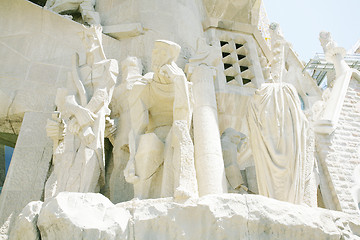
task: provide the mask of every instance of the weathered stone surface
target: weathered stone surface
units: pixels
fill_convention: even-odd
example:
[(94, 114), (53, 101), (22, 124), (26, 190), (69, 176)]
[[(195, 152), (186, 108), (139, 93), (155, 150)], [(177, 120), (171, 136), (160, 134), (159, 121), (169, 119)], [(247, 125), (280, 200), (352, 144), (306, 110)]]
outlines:
[(287, 203), (256, 195), (227, 194), (217, 195), (209, 195), (196, 199), (190, 199), (183, 203), (174, 202), (172, 198), (151, 199), (143, 200), (134, 200), (113, 205), (109, 200), (100, 194), (88, 193), (68, 193), (64, 192), (45, 202), (39, 216), (38, 226), (41, 234), (41, 239), (151, 239), (284, 239), (360, 239), (360, 221), (345, 213)]
[(129, 211), (123, 208), (116, 208), (107, 198), (100, 194), (90, 193), (73, 193), (63, 192), (58, 194), (55, 198), (51, 198), (45, 202), (39, 216), (38, 226), (40, 231), (42, 240), (50, 239), (52, 240), (56, 239), (58, 240), (85, 239), (89, 240), (96, 239), (129, 239), (129, 231), (130, 215)]
[(12, 230), (10, 235), (10, 239), (15, 240), (39, 240), (40, 238), (38, 229), (36, 224), (37, 224), (38, 217), (43, 204), (43, 202), (39, 201), (33, 201), (26, 205), (16, 220), (15, 224)]
[(44, 189), (44, 183), (46, 179), (51, 160), (52, 148), (51, 143), (46, 136), (45, 127), (47, 118), (49, 117), (49, 113), (29, 112), (25, 114), (23, 122), (10, 165), (4, 185), (0, 197), (0, 224), (4, 230), (7, 220), (9, 225), (5, 231), (6, 233), (10, 229), (14, 219), (29, 202), (41, 200)]
[(224, 195), (209, 195), (201, 198), (196, 202), (190, 202), (183, 204), (172, 203), (167, 199), (149, 200), (133, 203), (134, 239), (255, 239), (360, 239), (354, 233), (360, 229), (359, 221), (353, 219), (348, 215), (338, 212), (320, 209), (313, 209), (303, 206), (282, 202), (256, 195), (222, 194)]

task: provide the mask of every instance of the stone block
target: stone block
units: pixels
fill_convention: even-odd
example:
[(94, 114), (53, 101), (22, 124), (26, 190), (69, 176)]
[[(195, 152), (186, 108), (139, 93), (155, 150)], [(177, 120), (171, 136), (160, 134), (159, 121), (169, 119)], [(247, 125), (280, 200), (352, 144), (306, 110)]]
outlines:
[[(44, 187), (52, 157), (52, 144), (46, 135), (45, 127), (47, 119), (51, 117), (51, 113), (43, 113), (29, 112), (25, 114), (16, 146), (2, 193), (0, 196), (0, 225), (1, 227), (10, 216), (16, 216), (26, 204), (32, 201), (41, 199), (43, 194)], [(12, 224), (10, 223), (10, 229)]]
[(103, 33), (104, 33), (119, 40), (125, 38), (134, 37), (139, 35), (143, 33), (143, 29), (141, 24), (139, 23), (131, 23), (127, 24), (123, 24), (104, 26), (103, 29)]
[(84, 239), (91, 240), (104, 239), (108, 240), (123, 239), (130, 239), (130, 212), (123, 208), (117, 208), (107, 198), (100, 194), (90, 193), (71, 193), (63, 192), (58, 194), (55, 198), (51, 198), (43, 204), (37, 223), (41, 234), (41, 239), (45, 240), (49, 239), (68, 240)]
[(40, 211), (42, 207), (43, 202), (39, 201), (35, 201), (28, 203), (17, 218), (14, 227), (11, 232), (10, 237), (10, 239), (15, 240), (21, 240), (25, 239), (30, 240), (40, 240), (39, 231), (37, 227), (37, 222)]

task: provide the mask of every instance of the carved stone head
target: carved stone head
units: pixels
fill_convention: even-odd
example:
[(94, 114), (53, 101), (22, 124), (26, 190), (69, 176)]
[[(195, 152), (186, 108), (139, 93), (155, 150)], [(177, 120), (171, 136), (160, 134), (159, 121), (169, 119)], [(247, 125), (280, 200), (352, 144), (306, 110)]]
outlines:
[(169, 64), (177, 59), (179, 55), (181, 48), (179, 45), (173, 42), (165, 40), (156, 40), (154, 46), (152, 53), (152, 62), (151, 67), (154, 72), (157, 72), (163, 65), (168, 64)]

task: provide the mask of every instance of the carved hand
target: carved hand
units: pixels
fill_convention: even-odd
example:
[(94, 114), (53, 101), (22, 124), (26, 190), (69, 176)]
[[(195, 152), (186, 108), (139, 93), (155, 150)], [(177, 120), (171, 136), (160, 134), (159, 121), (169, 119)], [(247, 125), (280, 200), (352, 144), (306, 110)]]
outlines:
[(132, 183), (133, 184), (139, 181), (139, 177), (135, 175), (135, 170), (134, 159), (129, 159), (129, 161), (125, 169), (124, 170), (124, 174), (125, 178), (128, 183)]
[(64, 128), (64, 124), (60, 121), (59, 121), (48, 119), (47, 122), (46, 126), (46, 130), (47, 136), (55, 140), (57, 140), (61, 139), (63, 134)]

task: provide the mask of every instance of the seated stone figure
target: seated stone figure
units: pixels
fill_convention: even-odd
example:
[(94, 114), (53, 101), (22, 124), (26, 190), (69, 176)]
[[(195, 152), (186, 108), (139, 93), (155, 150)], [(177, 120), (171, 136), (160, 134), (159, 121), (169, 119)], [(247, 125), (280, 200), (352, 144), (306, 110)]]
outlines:
[(189, 132), (192, 113), (191, 96), (189, 92), (189, 84), (183, 71), (177, 66), (175, 62), (180, 52), (180, 46), (175, 43), (164, 40), (157, 40), (152, 53), (152, 72), (145, 75), (143, 79), (134, 83), (129, 96), (129, 103), (131, 126), (129, 137), (130, 158), (124, 173), (126, 180), (134, 185), (134, 196), (138, 198), (150, 198), (175, 196), (181, 198), (186, 198), (198, 195), (194, 161), (194, 147)]
[(49, 120), (47, 126), (47, 133), (54, 141), (53, 171), (46, 185), (45, 193), (46, 197), (51, 197), (62, 191), (81, 192), (98, 192), (104, 181), (104, 165), (105, 167), (104, 150), (105, 127), (109, 122), (107, 117), (110, 113), (108, 106), (112, 95), (118, 73), (118, 65), (116, 60), (110, 59), (106, 59), (102, 46), (101, 31), (101, 27), (93, 27), (84, 29), (82, 38), (86, 51), (86, 64), (79, 66), (77, 53), (74, 59), (73, 70), (68, 77), (69, 82), (67, 88), (58, 89), (56, 100), (57, 110), (60, 112), (58, 116), (54, 115), (54, 120)]

